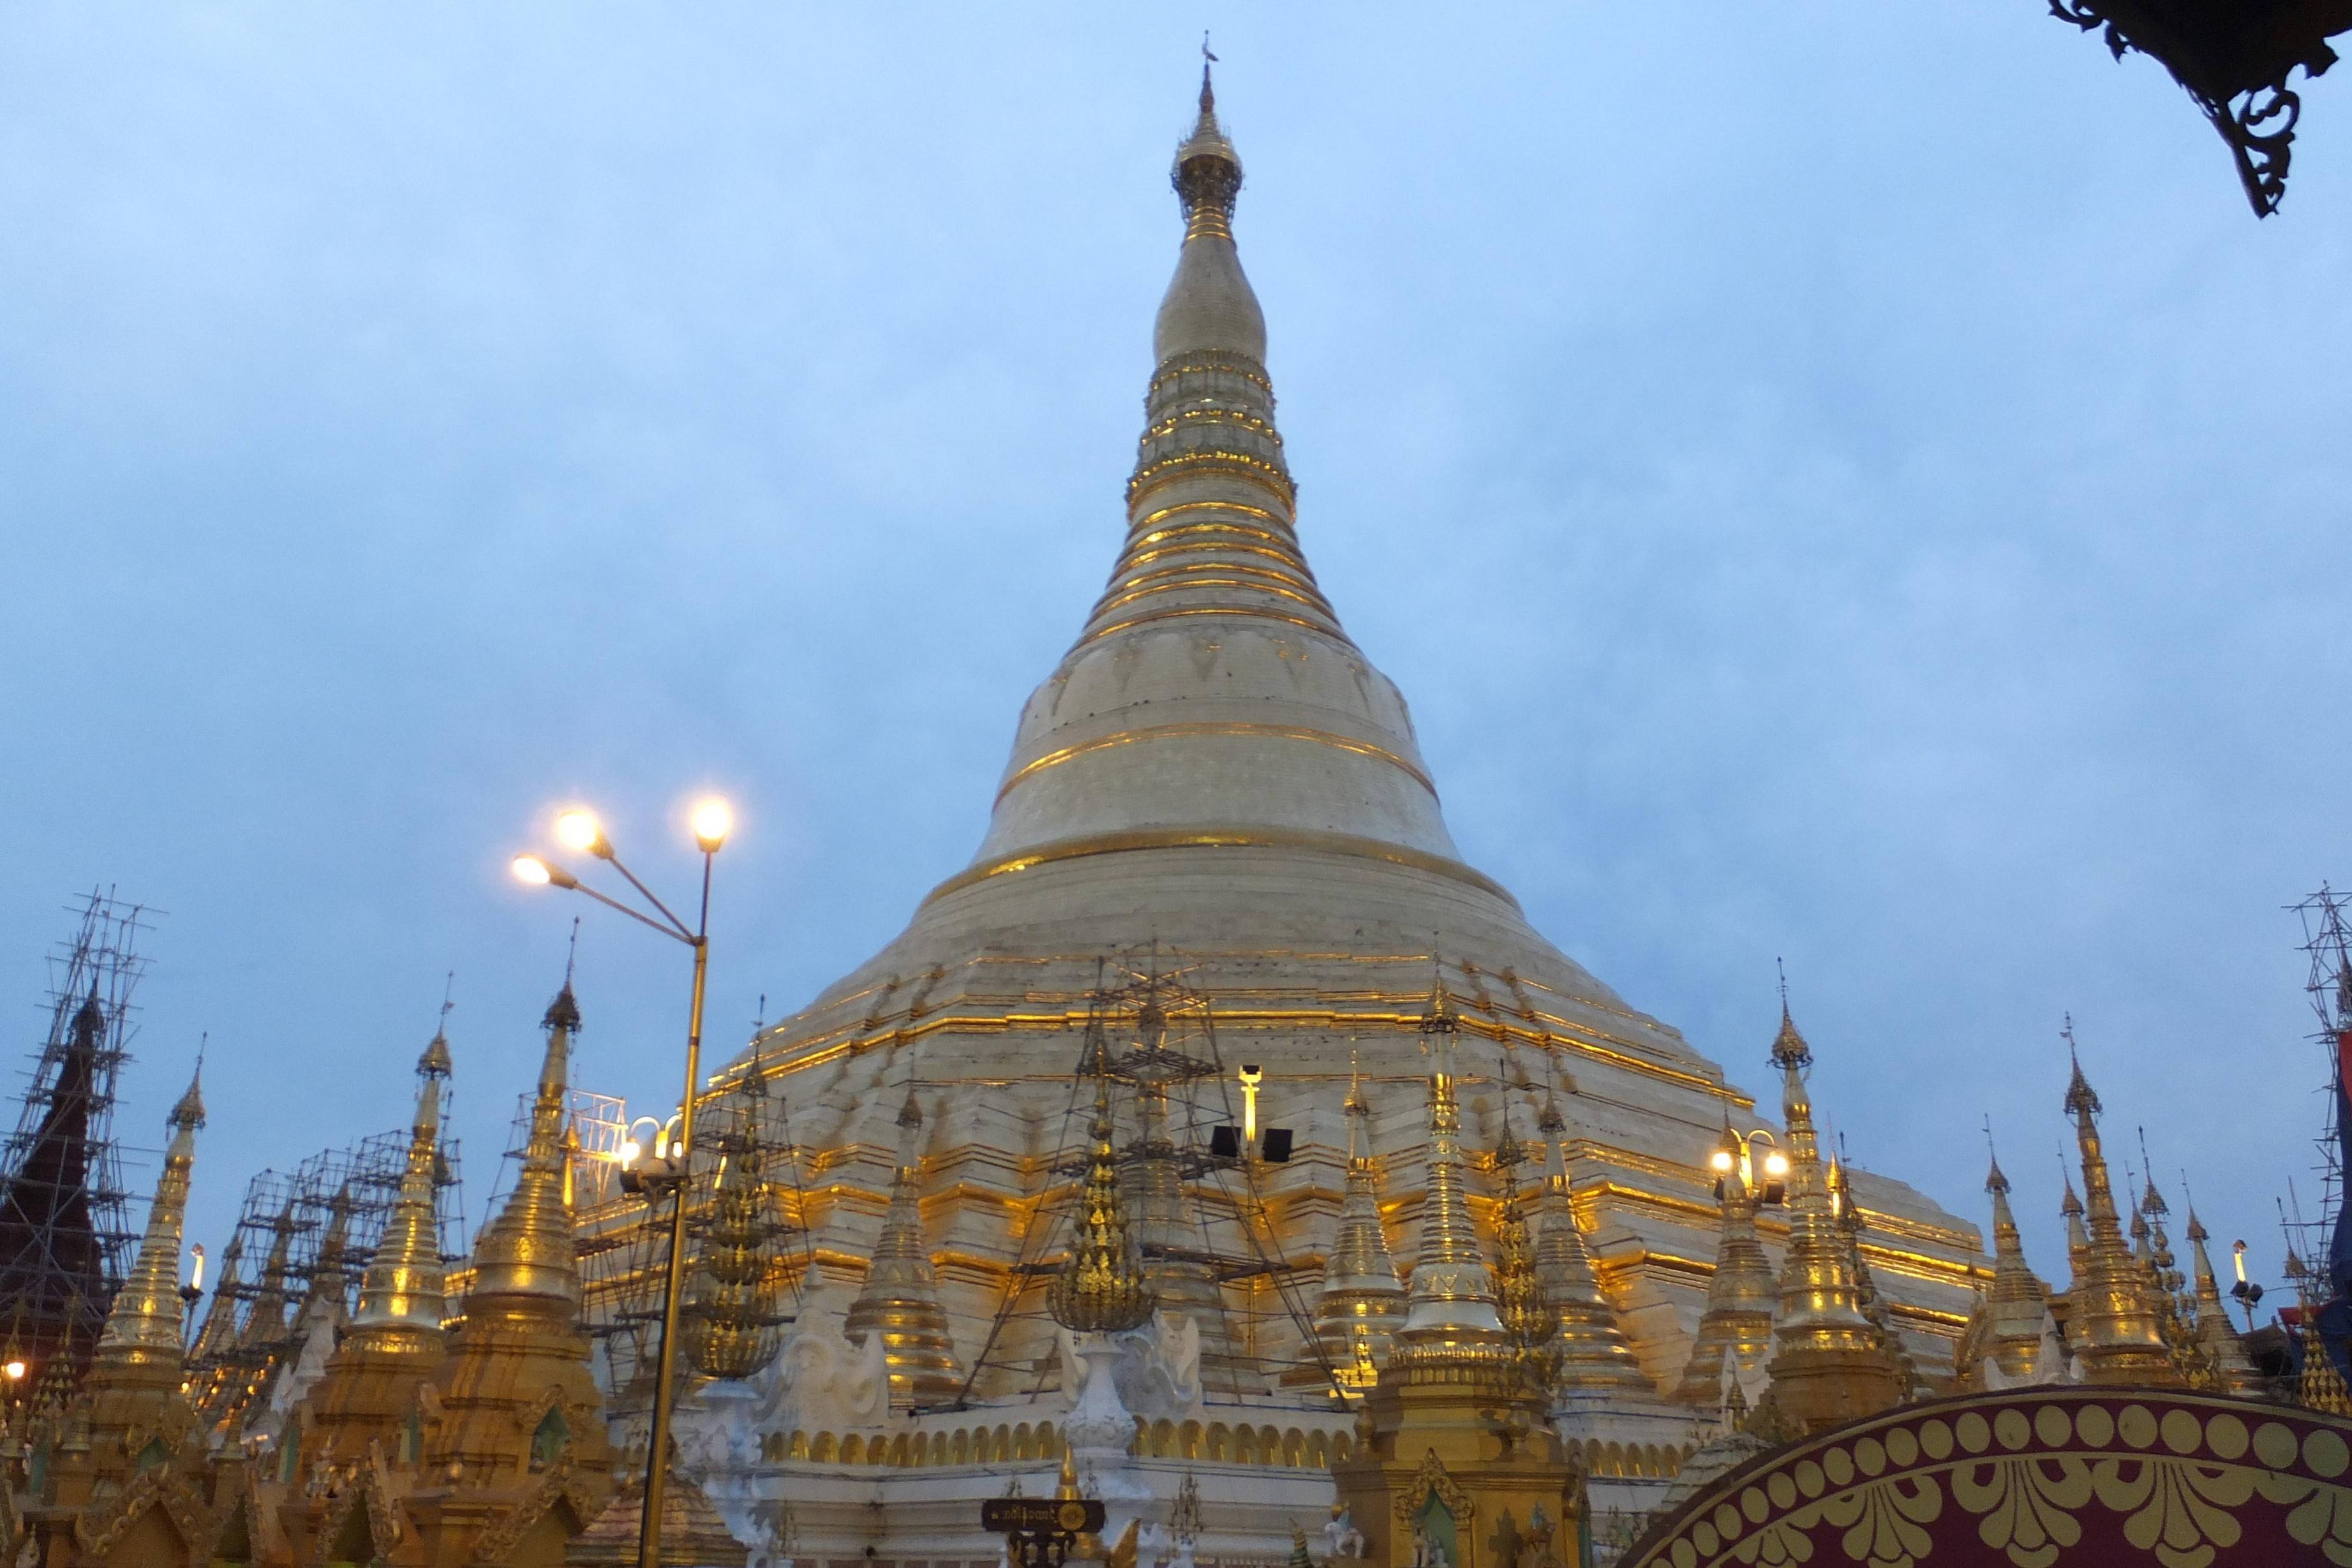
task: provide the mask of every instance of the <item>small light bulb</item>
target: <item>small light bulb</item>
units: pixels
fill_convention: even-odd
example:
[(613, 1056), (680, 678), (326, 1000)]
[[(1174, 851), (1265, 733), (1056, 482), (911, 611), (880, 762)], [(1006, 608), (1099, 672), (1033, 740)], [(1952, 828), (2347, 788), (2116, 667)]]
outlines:
[(1720, 1173), (1727, 1173), (1733, 1168), (1734, 1161), (1732, 1154), (1728, 1151), (1719, 1149), (1713, 1154), (1710, 1159), (1711, 1167)]
[(1786, 1175), (1790, 1167), (1788, 1158), (1778, 1151), (1768, 1155), (1765, 1161), (1765, 1166), (1768, 1174), (1774, 1176), (1781, 1176)]
[(575, 808), (560, 812), (555, 821), (556, 836), (569, 848), (578, 852), (594, 852), (604, 841), (601, 825), (593, 813), (584, 809)]
[(522, 854), (515, 857), (511, 863), (512, 873), (520, 882), (533, 885), (548, 885), (551, 880), (550, 870), (546, 862), (535, 855)]
[(21, 1360), (12, 1360), (5, 1363), (4, 1370), (7, 1377), (12, 1380), (21, 1380), (27, 1373), (27, 1364)]
[(624, 1166), (632, 1166), (643, 1154), (643, 1148), (634, 1138), (622, 1142), (617, 1150), (618, 1163)]
[(691, 829), (698, 847), (706, 852), (715, 852), (724, 842), (731, 831), (733, 821), (731, 808), (725, 800), (714, 797), (702, 801), (694, 808), (690, 820)]

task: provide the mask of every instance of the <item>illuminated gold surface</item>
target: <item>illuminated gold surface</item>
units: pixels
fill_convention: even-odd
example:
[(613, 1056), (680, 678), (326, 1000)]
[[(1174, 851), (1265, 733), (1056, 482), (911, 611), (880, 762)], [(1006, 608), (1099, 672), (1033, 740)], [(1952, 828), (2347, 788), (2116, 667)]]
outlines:
[[(1325, 1263), (1316, 1314), (1316, 1333), (1321, 1348), (1321, 1362), (1342, 1389), (1357, 1395), (1373, 1386), (1391, 1351), (1394, 1335), (1405, 1314), (1405, 1294), (1380, 1215), (1378, 1164), (1371, 1155), (1367, 1126), (1370, 1111), (1359, 1083), (1352, 1085), (1342, 1110), (1348, 1124), (1346, 1189)], [(1302, 1383), (1323, 1370), (1318, 1366), (1300, 1368)]]
[(1548, 1092), (1538, 1124), (1547, 1150), (1548, 1167), (1538, 1207), (1535, 1256), (1538, 1279), (1551, 1316), (1553, 1384), (1562, 1391), (1612, 1391), (1645, 1399), (1656, 1392), (1637, 1361), (1612, 1304), (1601, 1288), (1575, 1213), (1565, 1159), (1566, 1123), (1556, 1097)]
[(2043, 1322), (2048, 1312), (2048, 1291), (2024, 1258), (2021, 1236), (2009, 1203), (2010, 1183), (1995, 1160), (1990, 1167), (1985, 1187), (1991, 1199), (1994, 1249), (1993, 1276), (1969, 1329), (1957, 1373), (1964, 1388), (1982, 1387), (1981, 1361), (1990, 1359), (2012, 1384), (2026, 1382), (2033, 1374), (2041, 1354)]
[(1220, 828), (1202, 827), (1147, 830), (1066, 840), (968, 869), (936, 886), (924, 901), (929, 904), (985, 880), (1080, 857), (1154, 850), (1210, 847), (1270, 847), (1360, 856), (1406, 866), (1463, 882), (1501, 898), (1511, 899), (1505, 889), (1466, 865), (1385, 841), (1304, 830), (1255, 827)]
[(1140, 741), (1215, 736), (1286, 738), (1305, 741), (1377, 759), (1398, 768), (1434, 795), (1436, 786), (1415, 763), (1384, 747), (1328, 731), (1295, 726), (1233, 722), (1170, 724), (1129, 729), (1092, 741), (1060, 748), (1030, 762), (1006, 779), (998, 792), (999, 798), (1028, 778), (1079, 756)]
[(572, 1215), (565, 1194), (564, 1101), (572, 1033), (579, 1019), (568, 985), (549, 1008), (544, 1022), (548, 1034), (527, 1135), (513, 1186), (499, 1212), (476, 1237), (468, 1296), (511, 1294), (548, 1296), (576, 1307), (581, 1295)]
[(1903, 1395), (1903, 1375), (1887, 1353), (1883, 1333), (1862, 1311), (1861, 1289), (1816, 1138), (1805, 1074), (1811, 1052), (1784, 1007), (1780, 1030), (1772, 1046), (1771, 1060), (1781, 1069), (1788, 1160), (1785, 1205), (1789, 1224), (1773, 1325), (1770, 1397), (1781, 1420), (1799, 1432), (1813, 1432), (1892, 1406)]
[(178, 1291), (183, 1228), (194, 1153), (194, 1134), (205, 1124), (199, 1083), (194, 1079), (166, 1121), (172, 1134), (134, 1265), (111, 1303), (97, 1349), (91, 1379), (100, 1378), (110, 1365), (134, 1362), (160, 1362), (176, 1373), (182, 1362), (184, 1310)]
[(1115, 1332), (1137, 1326), (1149, 1320), (1156, 1305), (1156, 1295), (1143, 1276), (1125, 1213), (1117, 1174), (1107, 1057), (1098, 1050), (1091, 1068), (1096, 1086), (1095, 1113), (1090, 1128), (1092, 1154), (1065, 1264), (1049, 1289), (1049, 1307), (1056, 1322), (1076, 1332)]
[(2082, 1362), (2085, 1382), (2103, 1385), (2177, 1385), (2180, 1380), (2171, 1354), (2164, 1342), (2142, 1270), (2126, 1244), (2095, 1119), (2101, 1105), (2076, 1061), (2063, 1105), (2074, 1121), (2084, 1185), (2086, 1245), (2080, 1276), (2070, 1288), (2067, 1328), (2070, 1348)]
[(893, 1407), (940, 1404), (958, 1396), (965, 1376), (938, 1292), (938, 1281), (922, 1228), (919, 1202), (924, 1118), (911, 1089), (898, 1117), (899, 1137), (888, 1206), (865, 1279), (845, 1316), (843, 1330), (847, 1336), (877, 1335), (883, 1346)]

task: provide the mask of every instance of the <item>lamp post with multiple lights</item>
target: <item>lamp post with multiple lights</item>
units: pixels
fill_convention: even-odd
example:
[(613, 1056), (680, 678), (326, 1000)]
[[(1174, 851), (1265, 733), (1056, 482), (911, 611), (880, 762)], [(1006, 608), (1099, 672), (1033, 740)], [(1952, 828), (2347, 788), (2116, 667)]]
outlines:
[[(1743, 1133), (1727, 1123), (1723, 1140), (1709, 1158), (1710, 1167), (1717, 1173), (1716, 1194), (1721, 1198), (1725, 1183), (1736, 1174), (1743, 1190), (1769, 1206), (1782, 1202), (1790, 1164), (1770, 1130), (1759, 1128)], [(1759, 1159), (1755, 1156), (1755, 1145), (1760, 1143), (1769, 1151)], [(1758, 1181), (1759, 1166), (1765, 1179)]]
[(673, 1199), (653, 1415), (648, 1441), (639, 1550), (640, 1568), (658, 1568), (677, 1333), (687, 1253), (687, 1177), (693, 1136), (708, 963), (708, 920), (713, 859), (733, 828), (731, 809), (714, 798), (698, 804), (690, 816), (691, 833), (704, 858), (698, 921), (689, 928), (618, 859), (596, 816), (583, 809), (565, 810), (556, 820), (556, 835), (568, 848), (607, 862), (656, 913), (650, 915), (583, 884), (574, 874), (540, 855), (518, 855), (511, 867), (520, 881), (579, 893), (692, 948), (693, 968), (684, 1090), (672, 1136), (669, 1124), (659, 1124), (650, 1154), (633, 1138), (624, 1155), (623, 1184), (655, 1204), (665, 1192)]

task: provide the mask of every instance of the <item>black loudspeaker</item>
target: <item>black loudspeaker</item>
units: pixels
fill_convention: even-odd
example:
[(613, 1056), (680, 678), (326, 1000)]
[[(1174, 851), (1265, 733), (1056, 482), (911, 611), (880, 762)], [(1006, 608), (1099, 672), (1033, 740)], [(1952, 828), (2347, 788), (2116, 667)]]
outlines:
[(1233, 1160), (1240, 1157), (1241, 1149), (1239, 1130), (1232, 1124), (1215, 1126), (1212, 1131), (1211, 1152), (1215, 1158)]
[(1262, 1130), (1261, 1142), (1263, 1158), (1269, 1163), (1286, 1163), (1291, 1156), (1293, 1143), (1293, 1129), (1273, 1127)]

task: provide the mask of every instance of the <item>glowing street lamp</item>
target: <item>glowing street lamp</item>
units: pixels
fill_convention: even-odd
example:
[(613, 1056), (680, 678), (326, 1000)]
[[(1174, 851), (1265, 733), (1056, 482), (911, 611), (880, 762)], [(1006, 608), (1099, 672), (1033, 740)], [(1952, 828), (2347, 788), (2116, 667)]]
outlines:
[[(1717, 1173), (1715, 1191), (1718, 1200), (1724, 1196), (1725, 1184), (1736, 1174), (1744, 1190), (1757, 1195), (1763, 1203), (1776, 1205), (1783, 1201), (1790, 1166), (1787, 1156), (1777, 1146), (1777, 1139), (1769, 1129), (1760, 1128), (1743, 1133), (1726, 1124), (1722, 1140), (1709, 1156), (1709, 1167)], [(1760, 1143), (1768, 1151), (1759, 1159), (1754, 1148)], [(1764, 1179), (1757, 1179), (1759, 1169)]]
[(711, 797), (696, 804), (688, 826), (704, 859), (698, 921), (690, 928), (620, 861), (599, 819), (585, 808), (573, 807), (557, 814), (554, 836), (570, 850), (604, 861), (624, 878), (652, 914), (587, 886), (565, 868), (537, 854), (519, 854), (511, 862), (512, 873), (524, 883), (577, 892), (692, 948), (693, 964), (684, 1089), (680, 1108), (669, 1124), (656, 1123), (650, 1155), (632, 1127), (622, 1150), (620, 1179), (625, 1191), (644, 1195), (651, 1205), (666, 1194), (671, 1197), (670, 1237), (639, 1543), (640, 1568), (658, 1568), (678, 1326), (687, 1252), (687, 1179), (699, 1079), (699, 1058), (708, 970), (708, 920), (713, 859), (733, 829), (732, 810), (725, 801)]

